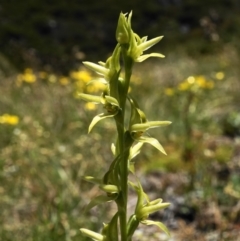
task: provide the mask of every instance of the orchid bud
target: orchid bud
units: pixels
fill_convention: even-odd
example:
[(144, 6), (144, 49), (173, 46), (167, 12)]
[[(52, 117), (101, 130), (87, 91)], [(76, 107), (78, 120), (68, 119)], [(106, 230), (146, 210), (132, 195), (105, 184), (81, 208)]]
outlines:
[(130, 37), (129, 34), (131, 28), (129, 24), (130, 19), (132, 14), (130, 12), (128, 19), (129, 17), (129, 21), (127, 21), (127, 19), (123, 13), (120, 13), (120, 14), (117, 27), (116, 34), (116, 38), (118, 43), (123, 44), (128, 44), (129, 42)]

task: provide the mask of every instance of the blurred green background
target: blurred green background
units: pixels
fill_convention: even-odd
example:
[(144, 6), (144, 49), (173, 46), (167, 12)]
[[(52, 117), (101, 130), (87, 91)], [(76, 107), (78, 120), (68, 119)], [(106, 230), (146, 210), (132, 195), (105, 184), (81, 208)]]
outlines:
[[(109, 206), (94, 208), (89, 214), (83, 214), (84, 206), (100, 191), (95, 187), (82, 181), (81, 177), (86, 174), (100, 176), (105, 172), (112, 159), (110, 144), (115, 141), (115, 128), (112, 120), (106, 120), (94, 128), (91, 134), (87, 135), (88, 124), (94, 116), (102, 111), (100, 107), (84, 103), (77, 98), (77, 92), (101, 93), (102, 86), (94, 84), (85, 86), (87, 82), (96, 77), (82, 66), (81, 61), (105, 61), (110, 55), (116, 43), (115, 32), (119, 13), (133, 11), (132, 25), (135, 32), (142, 36), (147, 35), (151, 38), (164, 34), (163, 40), (152, 50), (161, 52), (167, 58), (158, 60), (151, 59), (135, 66), (131, 86), (131, 93), (138, 101), (150, 120), (169, 120), (173, 122), (171, 126), (148, 133), (160, 140), (169, 156), (163, 156), (149, 146), (144, 146), (142, 152), (136, 159), (136, 170), (147, 191), (161, 197), (166, 201), (172, 202), (172, 207), (168, 212), (151, 217), (166, 222), (172, 233), (172, 239), (161, 236), (163, 240), (208, 240), (213, 234), (216, 240), (228, 240), (236, 241), (240, 234), (239, 226), (240, 222), (240, 112), (240, 44), (240, 0), (210, 0), (206, 1), (186, 0), (112, 1), (108, 0), (96, 1), (61, 0), (57, 1), (32, 0), (20, 1), (7, 0), (0, 3), (0, 195), (0, 240), (7, 241), (17, 240), (22, 241), (88, 240), (80, 235), (79, 228), (84, 227), (97, 230), (108, 220)], [(159, 240), (160, 232), (155, 231), (148, 235), (147, 240)], [(144, 240), (139, 231), (134, 240)]]

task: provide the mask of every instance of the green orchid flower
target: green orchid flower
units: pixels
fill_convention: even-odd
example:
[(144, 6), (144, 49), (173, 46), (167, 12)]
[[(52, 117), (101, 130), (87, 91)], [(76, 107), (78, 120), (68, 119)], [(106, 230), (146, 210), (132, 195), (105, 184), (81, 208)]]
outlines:
[(132, 11), (131, 11), (128, 16), (127, 18), (126, 16), (127, 14), (120, 13), (120, 14), (117, 26), (116, 33), (116, 38), (118, 42), (118, 43), (123, 44), (128, 44), (130, 39), (131, 31), (131, 23)]
[(132, 234), (133, 234), (139, 223), (139, 222), (145, 225), (155, 225), (157, 226), (167, 234), (169, 235), (169, 232), (166, 226), (161, 222), (154, 221), (146, 219), (150, 216), (149, 215), (157, 211), (167, 208), (170, 204), (171, 203), (164, 203), (163, 204), (162, 199), (158, 199), (151, 201), (149, 199), (147, 195), (143, 190), (141, 185), (138, 181), (138, 185), (135, 184), (131, 182), (129, 182), (129, 183), (133, 189), (137, 192), (138, 197), (137, 206), (136, 204), (135, 214), (132, 215), (129, 220), (128, 225), (128, 233), (129, 241), (130, 239)]
[(103, 77), (95, 80), (93, 81), (99, 81), (104, 84), (106, 85), (107, 93), (110, 97), (111, 96), (119, 101), (118, 85), (121, 80), (120, 76), (119, 78), (120, 72), (120, 65), (119, 61), (121, 49), (119, 43), (114, 50), (112, 56), (107, 59), (106, 63), (100, 61), (99, 64), (97, 64), (90, 62), (83, 62), (84, 65), (90, 69)]
[(116, 38), (119, 44), (129, 44), (128, 50), (127, 53), (135, 62), (142, 62), (148, 58), (151, 57), (155, 57), (164, 58), (165, 56), (159, 53), (155, 53), (147, 54), (143, 55), (143, 52), (150, 48), (154, 45), (158, 43), (163, 37), (164, 36), (161, 36), (154, 38), (150, 40), (147, 40), (147, 36), (140, 38), (136, 33), (135, 34), (131, 28), (131, 21), (132, 13), (131, 11), (127, 18), (126, 14), (120, 14), (117, 27), (116, 34)]
[(103, 180), (90, 176), (83, 176), (82, 179), (91, 183), (96, 184), (100, 187), (99, 188), (105, 192), (105, 194), (100, 195), (93, 198), (87, 205), (84, 210), (85, 214), (87, 212), (94, 207), (101, 204), (108, 202), (110, 202), (116, 199), (118, 195), (119, 191), (118, 187), (116, 185), (110, 184), (105, 184)]
[(164, 126), (171, 124), (171, 122), (169, 121), (147, 121), (147, 119), (145, 113), (141, 110), (140, 109), (136, 101), (129, 97), (128, 99), (131, 105), (131, 116), (130, 121), (129, 130), (133, 139), (136, 141), (143, 143), (148, 143), (155, 147), (156, 148), (161, 152), (166, 155), (166, 153), (164, 149), (157, 139), (147, 136), (142, 135), (149, 129)]
[(130, 44), (127, 54), (136, 62), (142, 62), (147, 59), (147, 58), (152, 57), (164, 58), (165, 56), (159, 53), (154, 53), (142, 55), (144, 51), (145, 51), (150, 48), (154, 45), (158, 43), (163, 37), (164, 36), (160, 36), (147, 41), (147, 36), (141, 38), (135, 33), (131, 30)]
[(82, 63), (88, 68), (100, 75), (104, 77), (104, 79), (108, 82), (110, 81), (115, 72), (119, 72), (120, 68), (119, 60), (120, 50), (120, 45), (118, 44), (115, 48), (112, 55), (107, 59), (106, 63), (101, 61), (97, 62), (99, 63), (97, 64), (91, 62), (85, 61)]
[(94, 117), (88, 128), (88, 133), (90, 133), (90, 132), (95, 125), (100, 121), (106, 118), (113, 117), (117, 114), (120, 109), (119, 103), (118, 102), (115, 98), (110, 96), (105, 93), (102, 94), (102, 96), (97, 96), (88, 94), (80, 93), (78, 97), (88, 102), (92, 102), (96, 104), (103, 104), (104, 107), (107, 111), (107, 113), (102, 113)]

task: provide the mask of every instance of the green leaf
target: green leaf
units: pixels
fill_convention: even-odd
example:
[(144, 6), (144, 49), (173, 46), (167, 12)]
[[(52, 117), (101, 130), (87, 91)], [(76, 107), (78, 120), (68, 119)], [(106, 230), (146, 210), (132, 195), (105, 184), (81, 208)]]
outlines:
[(167, 155), (164, 149), (157, 139), (150, 137), (142, 136), (138, 138), (137, 141), (150, 144), (156, 148), (161, 152), (166, 155)]
[(106, 238), (107, 238), (106, 241), (118, 241), (118, 215), (119, 217), (118, 211), (113, 217), (108, 226)]
[(112, 196), (100, 195), (92, 199), (88, 205), (86, 207), (84, 211), (85, 212), (87, 212), (94, 207), (100, 204), (101, 204), (112, 201), (115, 199)]
[(140, 222), (145, 225), (155, 225), (157, 226), (169, 236), (170, 236), (170, 233), (167, 227), (161, 222), (154, 221), (150, 220), (145, 220)]
[(89, 229), (81, 228), (80, 230), (82, 233), (83, 234), (86, 236), (91, 238), (95, 241), (103, 241), (104, 239), (103, 235), (100, 234), (90, 230)]
[(113, 117), (115, 115), (113, 114), (109, 114), (102, 113), (94, 117), (92, 121), (89, 126), (88, 133), (90, 133), (90, 132), (95, 125), (100, 121), (104, 119), (109, 117)]
[(147, 120), (145, 114), (142, 110), (140, 110), (138, 105), (136, 101), (132, 98), (128, 97), (128, 99), (131, 105), (131, 110), (130, 125), (130, 129), (132, 125), (139, 123), (145, 123)]
[(99, 103), (103, 103), (103, 98), (100, 96), (91, 95), (82, 93), (81, 93), (77, 95), (79, 96), (79, 97), (85, 101), (90, 102)]
[(103, 178), (103, 184), (113, 184), (118, 185), (119, 183), (118, 173), (118, 169), (116, 168), (118, 165), (121, 159), (119, 154), (118, 156), (115, 157), (115, 158), (112, 162), (110, 166), (108, 171), (105, 174)]
[(135, 214), (131, 215), (128, 221), (127, 226), (127, 234), (128, 238), (127, 241), (131, 241), (132, 239), (132, 237), (139, 224), (139, 220), (137, 218)]

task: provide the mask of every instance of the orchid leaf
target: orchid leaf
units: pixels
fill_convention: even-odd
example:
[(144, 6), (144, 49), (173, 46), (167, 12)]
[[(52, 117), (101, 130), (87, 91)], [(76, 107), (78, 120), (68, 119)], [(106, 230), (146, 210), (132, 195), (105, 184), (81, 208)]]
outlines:
[(113, 217), (108, 226), (107, 231), (106, 241), (118, 241), (118, 215), (119, 217), (118, 211)]
[(161, 222), (154, 221), (150, 220), (145, 220), (140, 222), (145, 225), (155, 225), (157, 226), (169, 236), (170, 236), (170, 233), (167, 227)]
[(109, 184), (109, 183), (113, 184), (117, 184), (118, 182), (118, 174), (116, 169), (115, 169), (117, 164), (118, 164), (121, 159), (119, 154), (118, 156), (116, 156), (109, 168), (109, 169), (105, 174), (103, 178), (103, 183), (105, 184)]
[(161, 152), (166, 155), (167, 155), (164, 149), (157, 139), (150, 137), (142, 136), (138, 138), (137, 141), (145, 143), (149, 143), (150, 144), (156, 148)]
[(85, 212), (87, 212), (94, 207), (100, 204), (101, 204), (112, 201), (114, 200), (113, 196), (100, 195), (92, 199), (88, 205), (86, 207), (84, 211)]
[(92, 121), (89, 126), (88, 133), (90, 133), (90, 132), (95, 125), (100, 121), (104, 119), (109, 117), (113, 117), (115, 115), (113, 114), (109, 114), (102, 113), (94, 117)]
[(130, 123), (130, 127), (135, 124), (138, 123), (143, 123), (147, 121), (145, 114), (142, 110), (139, 109), (137, 102), (133, 99), (129, 97), (128, 99), (131, 105), (131, 112)]

